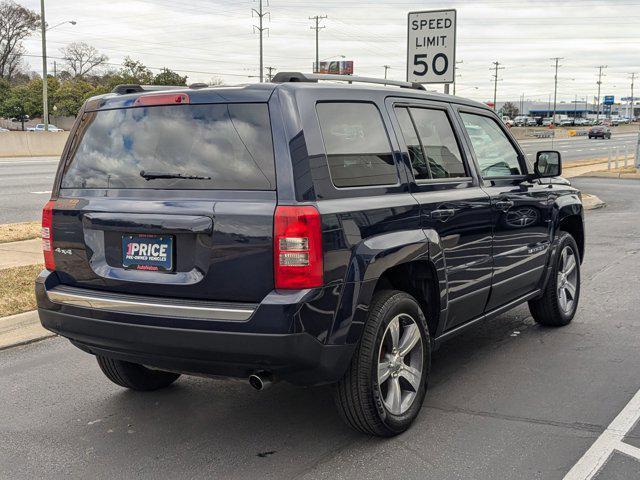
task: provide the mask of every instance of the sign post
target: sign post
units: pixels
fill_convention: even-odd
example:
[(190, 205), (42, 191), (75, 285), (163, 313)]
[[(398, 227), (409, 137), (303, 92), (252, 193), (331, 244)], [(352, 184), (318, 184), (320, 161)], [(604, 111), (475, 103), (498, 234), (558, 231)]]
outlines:
[(456, 9), (449, 10), (410, 12), (408, 16), (407, 80), (410, 82), (424, 84), (445, 84), (445, 93), (448, 93), (449, 84), (455, 81), (456, 15)]

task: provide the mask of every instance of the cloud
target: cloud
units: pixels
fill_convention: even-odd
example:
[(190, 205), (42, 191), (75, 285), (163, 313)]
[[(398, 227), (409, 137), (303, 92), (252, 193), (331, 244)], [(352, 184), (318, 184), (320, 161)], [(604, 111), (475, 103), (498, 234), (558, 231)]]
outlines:
[[(269, 31), (264, 43), (265, 65), (281, 70), (310, 71), (315, 54), (314, 34), (309, 16), (320, 14), (329, 15), (320, 34), (320, 58), (344, 55), (354, 60), (356, 75), (383, 76), (383, 64), (391, 65), (390, 78), (404, 79), (406, 60), (406, 20), (408, 11), (448, 8), (458, 9), (457, 58), (464, 61), (459, 65), (457, 94), (482, 101), (493, 98), (490, 64), (497, 59), (504, 67), (498, 89), (498, 99), (517, 99), (522, 94), (531, 99), (545, 99), (553, 90), (553, 63), (549, 57), (563, 57), (559, 73), (559, 99), (596, 95), (596, 65), (608, 65), (602, 87), (603, 93), (629, 96), (628, 73), (640, 70), (640, 1), (621, 0), (519, 1), (515, 0), (471, 1), (348, 1), (271, 0), (265, 24)], [(48, 52), (53, 56), (70, 41), (85, 41), (108, 55), (112, 63), (119, 63), (127, 54), (152, 67), (167, 67), (186, 73), (191, 81), (207, 81), (212, 77), (221, 77), (227, 84), (255, 81), (258, 74), (258, 37), (252, 32), (258, 18), (251, 18), (251, 8), (258, 8), (257, 1), (193, 0), (186, 4), (169, 0), (102, 1), (58, 0), (47, 4), (48, 24), (73, 19), (79, 23), (75, 26), (65, 25), (48, 32)], [(30, 54), (40, 55), (39, 37), (35, 36), (25, 42)], [(39, 11), (38, 0), (22, 0), (21, 4)], [(32, 68), (40, 71), (37, 58), (29, 58)]]

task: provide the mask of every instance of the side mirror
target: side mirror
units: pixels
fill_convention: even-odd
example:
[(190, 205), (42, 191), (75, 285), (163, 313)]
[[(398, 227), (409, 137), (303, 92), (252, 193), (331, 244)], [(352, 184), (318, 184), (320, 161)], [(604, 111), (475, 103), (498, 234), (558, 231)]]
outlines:
[(536, 161), (534, 167), (535, 176), (539, 178), (548, 178), (560, 176), (562, 171), (561, 156), (558, 151), (537, 151)]

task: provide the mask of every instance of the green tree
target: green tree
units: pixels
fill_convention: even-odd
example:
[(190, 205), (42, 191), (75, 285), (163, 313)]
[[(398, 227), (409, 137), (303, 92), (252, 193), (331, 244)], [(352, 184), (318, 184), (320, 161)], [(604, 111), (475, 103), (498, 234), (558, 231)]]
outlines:
[[(8, 118), (15, 117), (23, 113), (32, 117), (42, 116), (43, 111), (42, 102), (42, 80), (38, 78), (33, 80), (26, 84), (16, 86), (11, 89), (6, 99), (0, 103), (0, 115)], [(52, 77), (48, 77), (48, 87), (49, 95), (55, 96), (60, 86), (58, 80)]]
[(134, 60), (129, 57), (125, 57), (122, 65), (123, 65), (118, 74), (125, 81), (121, 83), (144, 84), (152, 84), (154, 77), (150, 69), (139, 61)]
[(51, 103), (56, 106), (56, 115), (65, 116), (76, 116), (82, 105), (89, 97), (96, 95), (100, 93), (105, 93), (104, 89), (95, 86), (81, 79), (74, 79), (62, 83), (51, 99)]
[(182, 76), (175, 72), (167, 68), (163, 68), (161, 72), (154, 77), (153, 82), (154, 85), (181, 86), (186, 85), (187, 76)]

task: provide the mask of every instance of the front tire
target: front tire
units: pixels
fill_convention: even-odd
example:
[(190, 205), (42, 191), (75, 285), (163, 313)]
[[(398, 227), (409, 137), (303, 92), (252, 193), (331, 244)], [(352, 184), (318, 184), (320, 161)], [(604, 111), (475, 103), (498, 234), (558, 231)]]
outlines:
[(345, 422), (353, 428), (366, 434), (388, 437), (402, 433), (410, 426), (419, 413), (425, 396), (431, 357), (431, 345), (425, 317), (417, 301), (409, 294), (399, 291), (380, 291), (374, 295), (369, 314), (360, 343), (354, 353), (350, 367), (335, 388), (335, 400), (338, 411)]
[(149, 369), (141, 365), (100, 356), (96, 356), (99, 365), (102, 371), (109, 380), (118, 385), (130, 389), (140, 391), (151, 391), (167, 387), (179, 378), (180, 374)]
[(580, 293), (580, 264), (579, 251), (574, 238), (568, 232), (562, 232), (558, 243), (557, 256), (554, 260), (551, 275), (543, 294), (540, 298), (529, 301), (529, 309), (535, 321), (541, 325), (557, 327), (568, 325), (572, 320), (577, 309)]

